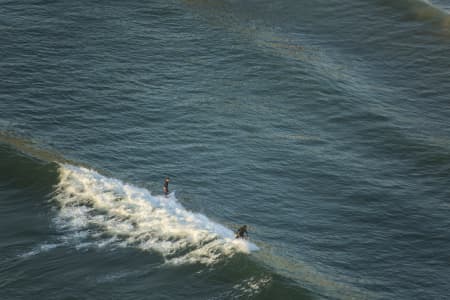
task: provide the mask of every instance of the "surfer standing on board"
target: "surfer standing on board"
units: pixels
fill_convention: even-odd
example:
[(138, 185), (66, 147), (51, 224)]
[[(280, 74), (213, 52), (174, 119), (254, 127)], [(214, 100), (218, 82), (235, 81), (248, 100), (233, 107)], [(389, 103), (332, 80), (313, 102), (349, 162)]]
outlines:
[(238, 229), (236, 233), (236, 238), (240, 238), (245, 239), (243, 238), (247, 239), (248, 237), (247, 225), (244, 225)]
[(168, 187), (170, 179), (169, 177), (166, 177), (164, 182), (163, 189), (164, 194), (167, 195), (169, 194), (169, 189)]

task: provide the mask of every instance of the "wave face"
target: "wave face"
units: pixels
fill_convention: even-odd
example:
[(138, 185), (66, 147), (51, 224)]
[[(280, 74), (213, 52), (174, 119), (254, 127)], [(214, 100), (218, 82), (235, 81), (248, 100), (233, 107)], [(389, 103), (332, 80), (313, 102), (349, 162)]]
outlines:
[(247, 253), (258, 250), (257, 246), (247, 241), (234, 239), (234, 232), (222, 225), (210, 220), (204, 215), (186, 210), (177, 200), (174, 193), (164, 196), (154, 196), (147, 189), (134, 186), (113, 178), (109, 178), (87, 168), (64, 164), (59, 167), (60, 178), (54, 198), (59, 207), (59, 211), (55, 220), (58, 227), (75, 233), (77, 237), (85, 237), (80, 242), (82, 246), (102, 246), (135, 247), (145, 251), (156, 251), (163, 257), (166, 263), (173, 264), (200, 263), (209, 265), (215, 263), (224, 257), (230, 257), (239, 252)]
[(236, 299), (245, 298), (272, 299), (280, 297), (284, 299), (311, 299), (308, 291), (292, 283), (290, 279), (274, 273), (258, 260), (257, 256), (247, 254), (260, 249), (255, 245), (247, 241), (235, 239), (231, 230), (199, 213), (191, 212), (183, 207), (173, 193), (166, 197), (151, 194), (149, 190), (105, 176), (89, 168), (69, 163), (53, 153), (37, 149), (25, 140), (15, 138), (13, 144), (3, 139), (0, 146), (0, 224), (9, 230), (0, 231), (2, 250), (0, 259), (2, 299), (25, 299), (31, 296), (41, 299), (61, 299), (72, 298), (74, 294), (89, 294), (88, 299), (102, 299), (111, 294), (126, 300), (131, 292), (142, 299), (150, 295), (156, 299), (165, 298), (169, 293), (171, 299)]

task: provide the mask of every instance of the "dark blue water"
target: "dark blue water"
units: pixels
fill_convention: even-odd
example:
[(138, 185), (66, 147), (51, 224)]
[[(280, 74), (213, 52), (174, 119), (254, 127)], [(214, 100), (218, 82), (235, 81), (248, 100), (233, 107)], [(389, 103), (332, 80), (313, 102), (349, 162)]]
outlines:
[[(448, 299), (450, 277), (450, 187), (450, 5), (444, 1), (399, 0), (391, 1), (164, 1), (0, 1), (0, 299)], [(242, 224), (249, 225), (249, 241), (234, 240), (233, 232)], [(171, 176), (170, 196), (161, 195), (164, 177)]]

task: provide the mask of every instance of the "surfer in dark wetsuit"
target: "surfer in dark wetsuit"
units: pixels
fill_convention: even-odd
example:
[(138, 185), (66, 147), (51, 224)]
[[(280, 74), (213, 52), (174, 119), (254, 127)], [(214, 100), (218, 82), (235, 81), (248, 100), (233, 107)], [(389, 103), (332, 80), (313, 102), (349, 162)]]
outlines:
[(168, 195), (169, 193), (169, 187), (168, 189), (169, 181), (170, 181), (169, 177), (166, 177), (164, 182), (163, 189), (165, 195)]
[(241, 227), (236, 231), (236, 238), (240, 238), (245, 239), (243, 238), (247, 239), (248, 237), (247, 225), (245, 225)]

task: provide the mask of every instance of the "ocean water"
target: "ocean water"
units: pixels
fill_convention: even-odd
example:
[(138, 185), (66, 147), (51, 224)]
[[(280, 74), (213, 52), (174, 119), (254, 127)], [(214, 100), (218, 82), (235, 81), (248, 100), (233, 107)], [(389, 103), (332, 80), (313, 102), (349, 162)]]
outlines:
[[(98, 1), (0, 1), (0, 299), (450, 299), (450, 3), (444, 0), (294, 1), (238, 0)], [(243, 224), (249, 225), (249, 241), (235, 240), (233, 232)], [(161, 188), (166, 175), (171, 177), (171, 194), (164, 196)]]

